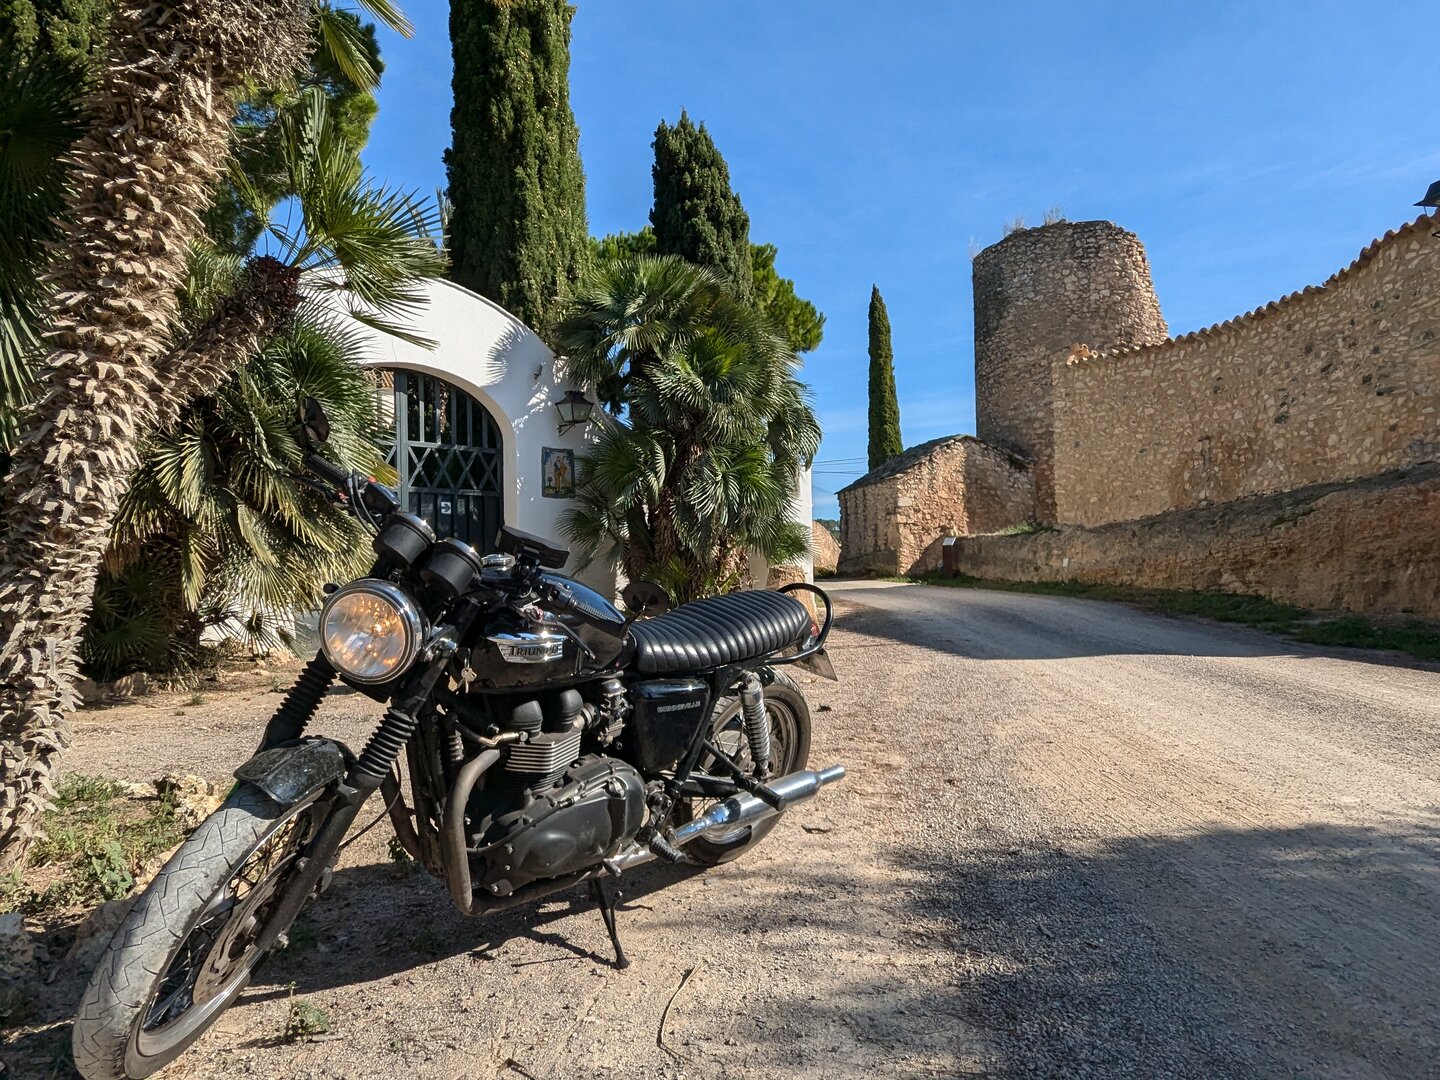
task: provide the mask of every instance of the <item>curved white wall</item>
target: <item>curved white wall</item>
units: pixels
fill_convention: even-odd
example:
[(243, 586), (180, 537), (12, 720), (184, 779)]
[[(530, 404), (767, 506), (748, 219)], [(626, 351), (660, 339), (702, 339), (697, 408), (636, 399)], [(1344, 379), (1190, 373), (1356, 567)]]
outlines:
[[(366, 353), (357, 360), (365, 366), (404, 369), (434, 375), (469, 393), (491, 413), (501, 433), (504, 480), (503, 521), (522, 530), (565, 543), (559, 520), (573, 504), (571, 499), (542, 497), (541, 455), (544, 447), (573, 449), (578, 459), (593, 439), (594, 428), (581, 425), (559, 434), (559, 416), (553, 404), (571, 386), (557, 377), (554, 354), (534, 332), (493, 302), (451, 282), (437, 279), (426, 283), (427, 302), (423, 310), (408, 320), (407, 330), (436, 344), (431, 349), (375, 331), (364, 331), (368, 339)], [(614, 591), (614, 576), (601, 566), (592, 566), (578, 576), (607, 593)]]
[[(576, 426), (561, 436), (554, 404), (571, 385), (557, 377), (555, 355), (534, 332), (498, 305), (450, 281), (435, 279), (424, 285), (427, 301), (423, 310), (407, 320), (407, 330), (436, 344), (431, 349), (361, 327), (367, 339), (366, 353), (356, 359), (365, 366), (406, 369), (440, 377), (470, 394), (490, 411), (501, 433), (505, 490), (503, 505), (505, 522), (519, 529), (564, 542), (559, 521), (573, 500), (542, 497), (541, 452), (544, 447), (571, 448), (578, 458), (597, 437), (599, 426)], [(809, 530), (811, 518), (811, 474), (807, 469), (800, 479), (791, 514)], [(594, 564), (577, 576), (602, 592), (614, 594), (617, 582), (608, 568)], [(757, 559), (751, 567), (758, 584), (764, 585), (768, 569)], [(809, 554), (803, 560), (807, 581), (814, 578)]]

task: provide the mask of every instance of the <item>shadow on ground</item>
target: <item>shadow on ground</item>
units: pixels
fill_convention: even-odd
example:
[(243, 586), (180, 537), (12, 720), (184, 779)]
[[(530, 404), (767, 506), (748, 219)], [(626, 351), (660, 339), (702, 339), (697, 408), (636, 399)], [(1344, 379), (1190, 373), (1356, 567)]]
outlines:
[[(627, 906), (653, 908), (655, 921), (694, 933), (697, 951), (730, 950), (736, 963), (762, 962), (766, 955), (823, 940), (826, 959), (804, 993), (786, 990), (729, 1019), (737, 1058), (759, 1063), (772, 1073), (826, 1061), (841, 1032), (881, 1061), (898, 1062), (891, 1075), (985, 1075), (999, 1077), (1245, 1077), (1334, 1074), (1411, 1078), (1435, 1076), (1440, 1025), (1440, 816), (1403, 832), (1326, 826), (1127, 839), (1082, 856), (1060, 849), (974, 845), (957, 852), (895, 850), (887, 858), (897, 886), (879, 891), (845, 868), (786, 870), (807, 903), (798, 915), (775, 890), (734, 897), (727, 906), (757, 932), (715, 942), (736, 929), (709, 912), (667, 902), (659, 890), (676, 878), (671, 867), (648, 867), (628, 878)], [(506, 964), (505, 943), (525, 936), (554, 946), (557, 962), (594, 954), (546, 926), (590, 903), (583, 890), (473, 923), (449, 909), (442, 886), (420, 875), (398, 880), (388, 867), (366, 866), (340, 872), (305, 937), (261, 971), (255, 985), (265, 994), (343, 988), (467, 952), (477, 964)], [(68, 1075), (54, 1064), (74, 998), (45, 997), (33, 1028), (12, 1033), (2, 1055), (18, 1077)], [(714, 1023), (715, 1015), (699, 1010), (683, 1023)], [(838, 1059), (829, 1075), (860, 1075)], [(508, 978), (525, 980), (528, 967), (514, 963)]]
[[(1132, 838), (1083, 857), (1055, 847), (975, 847), (957, 855), (913, 850), (892, 855), (893, 868), (920, 880), (890, 898), (899, 934), (887, 943), (901, 967), (857, 970), (823, 999), (774, 1002), (763, 1026), (748, 1029), (754, 1054), (774, 1056), (777, 1027), (796, 1040), (795, 1063), (823, 1060), (823, 1048), (804, 1034), (844, 1028), (881, 1049), (880, 1058), (901, 1058), (919, 1043), (952, 1044), (961, 1063), (976, 1032), (980, 1050), (965, 1075), (1004, 1077), (1250, 1077), (1352, 1075), (1410, 1080), (1440, 1074), (1440, 815), (1429, 825), (1400, 832), (1315, 825), (1285, 830), (1215, 831), (1184, 838)], [(852, 884), (840, 873), (806, 882), (810, 895), (841, 898), (813, 906), (808, 922), (848, 937), (850, 949), (874, 946), (877, 926), (855, 924)]]
[[(440, 959), (467, 954), (477, 963), (510, 964), (518, 973), (531, 964), (582, 959), (610, 967), (615, 959), (587, 884), (505, 911), (471, 920), (452, 907), (444, 884), (416, 869), (400, 878), (394, 866), (368, 865), (337, 870), (328, 895), (305, 915), (289, 949), (270, 960), (252, 982), (251, 997), (289, 995), (291, 983), (300, 994), (382, 979)], [(623, 946), (626, 935), (626, 913), (640, 908), (653, 909), (666, 903), (659, 892), (698, 873), (698, 869), (650, 863), (625, 873), (617, 918)], [(590, 949), (546, 928), (579, 912), (593, 918), (596, 932), (590, 940), (606, 942), (601, 950)], [(504, 945), (522, 938), (554, 947), (551, 959), (513, 963), (505, 958)]]

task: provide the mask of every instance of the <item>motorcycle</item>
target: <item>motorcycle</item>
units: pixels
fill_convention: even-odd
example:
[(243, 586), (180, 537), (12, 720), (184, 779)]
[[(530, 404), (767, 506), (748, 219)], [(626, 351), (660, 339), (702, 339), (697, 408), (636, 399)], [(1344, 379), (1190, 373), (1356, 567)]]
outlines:
[[(320, 648), (268, 722), (255, 755), (235, 771), (236, 784), (220, 808), (196, 829), (143, 892), (109, 943), (85, 992), (73, 1030), (74, 1062), (86, 1080), (146, 1077), (177, 1058), (237, 999), (264, 956), (283, 943), (301, 908), (327, 890), (339, 851), (366, 801), (377, 791), (400, 847), (447, 887), (451, 901), (466, 916), (481, 917), (588, 882), (621, 968), (628, 964), (617, 933), (615, 884), (633, 867), (655, 860), (708, 867), (733, 860), (758, 845), (786, 811), (846, 775), (841, 765), (809, 770), (811, 719), (803, 694), (782, 668), (792, 664), (835, 679), (825, 648), (834, 610), (824, 590), (805, 584), (705, 598), (674, 608), (654, 583), (633, 582), (621, 593), (628, 615), (584, 584), (559, 574), (570, 556), (564, 547), (508, 527), (500, 529), (495, 553), (483, 555), (454, 538), (437, 539), (424, 519), (402, 510), (389, 488), (336, 467), (317, 452), (330, 433), (323, 411), (312, 400), (301, 417), (309, 480), (371, 526), (376, 560), (369, 575), (329, 591), (319, 616)], [(388, 706), (359, 755), (338, 741), (306, 730), (335, 679)]]

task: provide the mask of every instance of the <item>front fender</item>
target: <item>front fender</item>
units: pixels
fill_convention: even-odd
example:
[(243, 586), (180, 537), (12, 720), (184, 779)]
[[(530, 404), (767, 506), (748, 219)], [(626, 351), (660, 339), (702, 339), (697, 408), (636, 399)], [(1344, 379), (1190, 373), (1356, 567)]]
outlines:
[(344, 777), (348, 768), (349, 752), (338, 742), (326, 738), (311, 737), (259, 752), (234, 771), (235, 779), (253, 784), (281, 807), (292, 806)]

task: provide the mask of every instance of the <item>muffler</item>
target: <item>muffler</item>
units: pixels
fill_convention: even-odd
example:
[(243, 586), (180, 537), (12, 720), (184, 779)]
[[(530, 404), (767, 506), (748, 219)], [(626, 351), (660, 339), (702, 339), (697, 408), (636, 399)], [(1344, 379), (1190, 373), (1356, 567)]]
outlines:
[[(743, 793), (726, 799), (709, 808), (703, 815), (675, 829), (668, 843), (677, 849), (710, 832), (730, 829), (764, 820), (811, 798), (823, 787), (841, 779), (847, 774), (844, 766), (836, 764), (821, 770), (801, 770), (766, 782), (766, 786), (778, 796), (778, 809), (753, 794)], [(616, 873), (653, 860), (658, 856), (649, 848), (635, 844), (606, 863), (607, 868)]]

